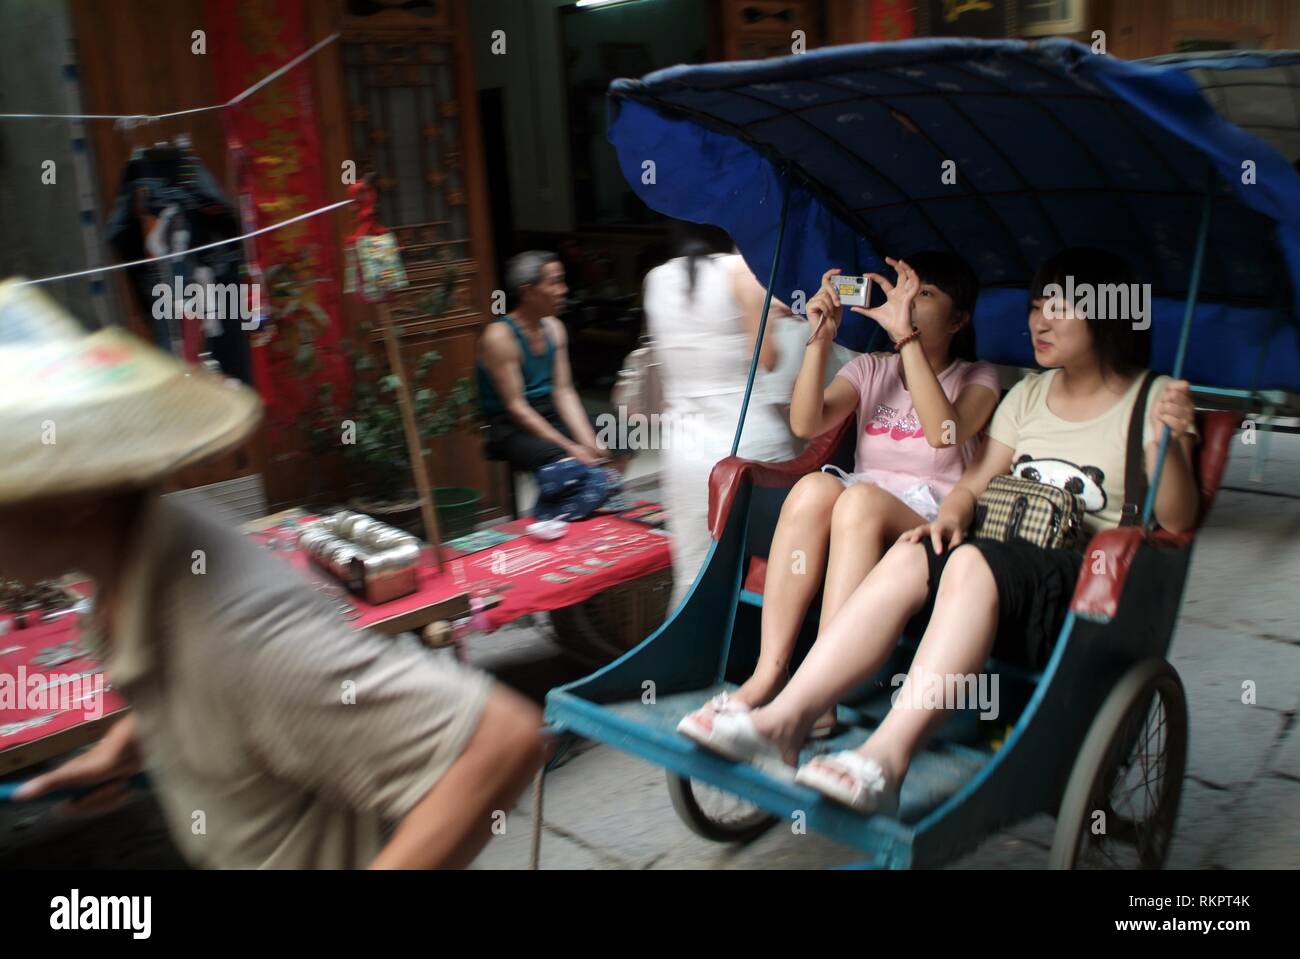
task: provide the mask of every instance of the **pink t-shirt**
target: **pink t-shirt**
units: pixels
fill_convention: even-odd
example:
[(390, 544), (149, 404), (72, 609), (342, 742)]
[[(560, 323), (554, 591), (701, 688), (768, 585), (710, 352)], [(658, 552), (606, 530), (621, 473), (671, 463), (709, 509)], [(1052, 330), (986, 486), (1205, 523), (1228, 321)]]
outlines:
[[(899, 479), (930, 485), (939, 499), (949, 493), (978, 449), (978, 436), (960, 445), (932, 447), (926, 438), (911, 398), (900, 377), (900, 356), (896, 353), (884, 354), (863, 354), (841, 368), (838, 374), (854, 386), (859, 396), (857, 415), (858, 440), (855, 459), (855, 472), (883, 472), (900, 474)], [(984, 386), (998, 395), (1001, 389), (997, 372), (991, 364), (956, 359), (939, 375), (938, 380), (949, 400), (955, 404), (965, 388), (972, 385)]]

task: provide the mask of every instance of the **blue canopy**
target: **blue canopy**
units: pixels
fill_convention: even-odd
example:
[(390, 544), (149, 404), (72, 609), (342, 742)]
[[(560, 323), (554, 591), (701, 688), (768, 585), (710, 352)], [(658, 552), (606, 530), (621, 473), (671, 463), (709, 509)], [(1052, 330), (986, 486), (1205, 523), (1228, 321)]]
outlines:
[[(717, 225), (729, 232), (756, 275), (767, 282), (778, 233), (784, 184), (790, 189), (786, 235), (772, 293), (787, 302), (818, 287), (823, 270), (834, 264), (849, 272), (883, 271), (883, 256), (904, 256), (923, 249), (951, 249), (970, 261), (984, 284), (975, 317), (981, 356), (994, 362), (1034, 366), (1026, 325), (1026, 290), (1035, 269), (1048, 255), (1071, 245), (1101, 246), (1126, 256), (1153, 293), (1154, 368), (1168, 370), (1173, 364), (1206, 190), (1213, 191), (1208, 247), (1184, 374), (1195, 383), (1219, 387), (1300, 390), (1300, 174), (1277, 149), (1216, 113), (1193, 76), (1232, 71), (1246, 83), (1289, 71), (1300, 59), (1296, 52), (1130, 62), (1092, 52), (1074, 41), (923, 40), (828, 48), (777, 60), (673, 67), (609, 87), (609, 135), (626, 179), (649, 206), (672, 217)], [(852, 349), (867, 349), (876, 330), (870, 320), (848, 313), (838, 339)], [(1300, 94), (1289, 88), (1295, 106), (1275, 120), (1290, 133), (1300, 127)]]

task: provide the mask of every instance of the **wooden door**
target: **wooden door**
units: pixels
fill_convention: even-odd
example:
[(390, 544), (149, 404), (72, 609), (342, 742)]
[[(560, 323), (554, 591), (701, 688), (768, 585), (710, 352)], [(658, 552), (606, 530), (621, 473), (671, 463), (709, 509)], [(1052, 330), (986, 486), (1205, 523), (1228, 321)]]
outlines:
[[(374, 170), (378, 178), (380, 220), (398, 235), (410, 285), (395, 301), (393, 313), (408, 370), (425, 351), (436, 350), (443, 358), (415, 388), (430, 388), (443, 397), (461, 378), (472, 378), (477, 339), (491, 316), (490, 307), (496, 284), (476, 92), (467, 40), (468, 20), (464, 2), (434, 2), (415, 12), (394, 4), (337, 2), (342, 37), (330, 55), (336, 66), (336, 94), (322, 94), (322, 133), (327, 153), (355, 160), (358, 173)], [(433, 439), (429, 448), (432, 485), (470, 487), (483, 491), (485, 515), (502, 510), (506, 501), (501, 468), (485, 460), (477, 427)], [(347, 308), (352, 329), (359, 330), (370, 307), (352, 299)], [(379, 352), (378, 332), (373, 333), (371, 347)]]

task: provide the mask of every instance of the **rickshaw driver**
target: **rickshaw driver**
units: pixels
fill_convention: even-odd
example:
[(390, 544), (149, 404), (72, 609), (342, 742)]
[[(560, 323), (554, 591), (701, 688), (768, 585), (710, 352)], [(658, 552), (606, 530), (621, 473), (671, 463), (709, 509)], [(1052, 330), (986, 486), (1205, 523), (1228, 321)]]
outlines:
[(480, 672), (441, 662), (410, 637), (389, 638), (351, 628), (296, 569), (213, 517), (157, 495), (163, 481), (177, 469), (231, 449), (248, 436), (260, 420), (260, 399), (250, 389), (187, 367), (117, 328), (89, 335), (34, 288), (0, 283), (0, 575), (30, 583), (78, 570), (96, 581), (94, 627), (82, 633), (104, 660), (111, 682), (133, 707), (92, 749), (23, 785), (16, 798), (31, 799), (64, 788), (98, 787), (78, 802), (86, 812), (120, 801), (125, 779), (146, 764), (178, 851), (196, 865), (220, 868), (458, 867), (468, 864), (491, 836), (494, 810), (509, 809), (544, 758), (538, 709)]

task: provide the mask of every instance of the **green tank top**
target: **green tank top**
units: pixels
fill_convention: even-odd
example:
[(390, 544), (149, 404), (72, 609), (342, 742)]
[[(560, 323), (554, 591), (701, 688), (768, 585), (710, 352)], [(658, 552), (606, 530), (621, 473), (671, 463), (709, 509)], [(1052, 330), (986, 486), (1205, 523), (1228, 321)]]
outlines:
[[(519, 344), (522, 356), (521, 374), (524, 384), (524, 397), (529, 401), (551, 394), (552, 374), (555, 346), (544, 323), (541, 328), (547, 347), (542, 355), (533, 355), (529, 342), (511, 316), (507, 315), (503, 319), (511, 328)], [(475, 368), (478, 394), (481, 407), (486, 414), (497, 414), (505, 411), (505, 407), (490, 376), (481, 361), (477, 359)]]

